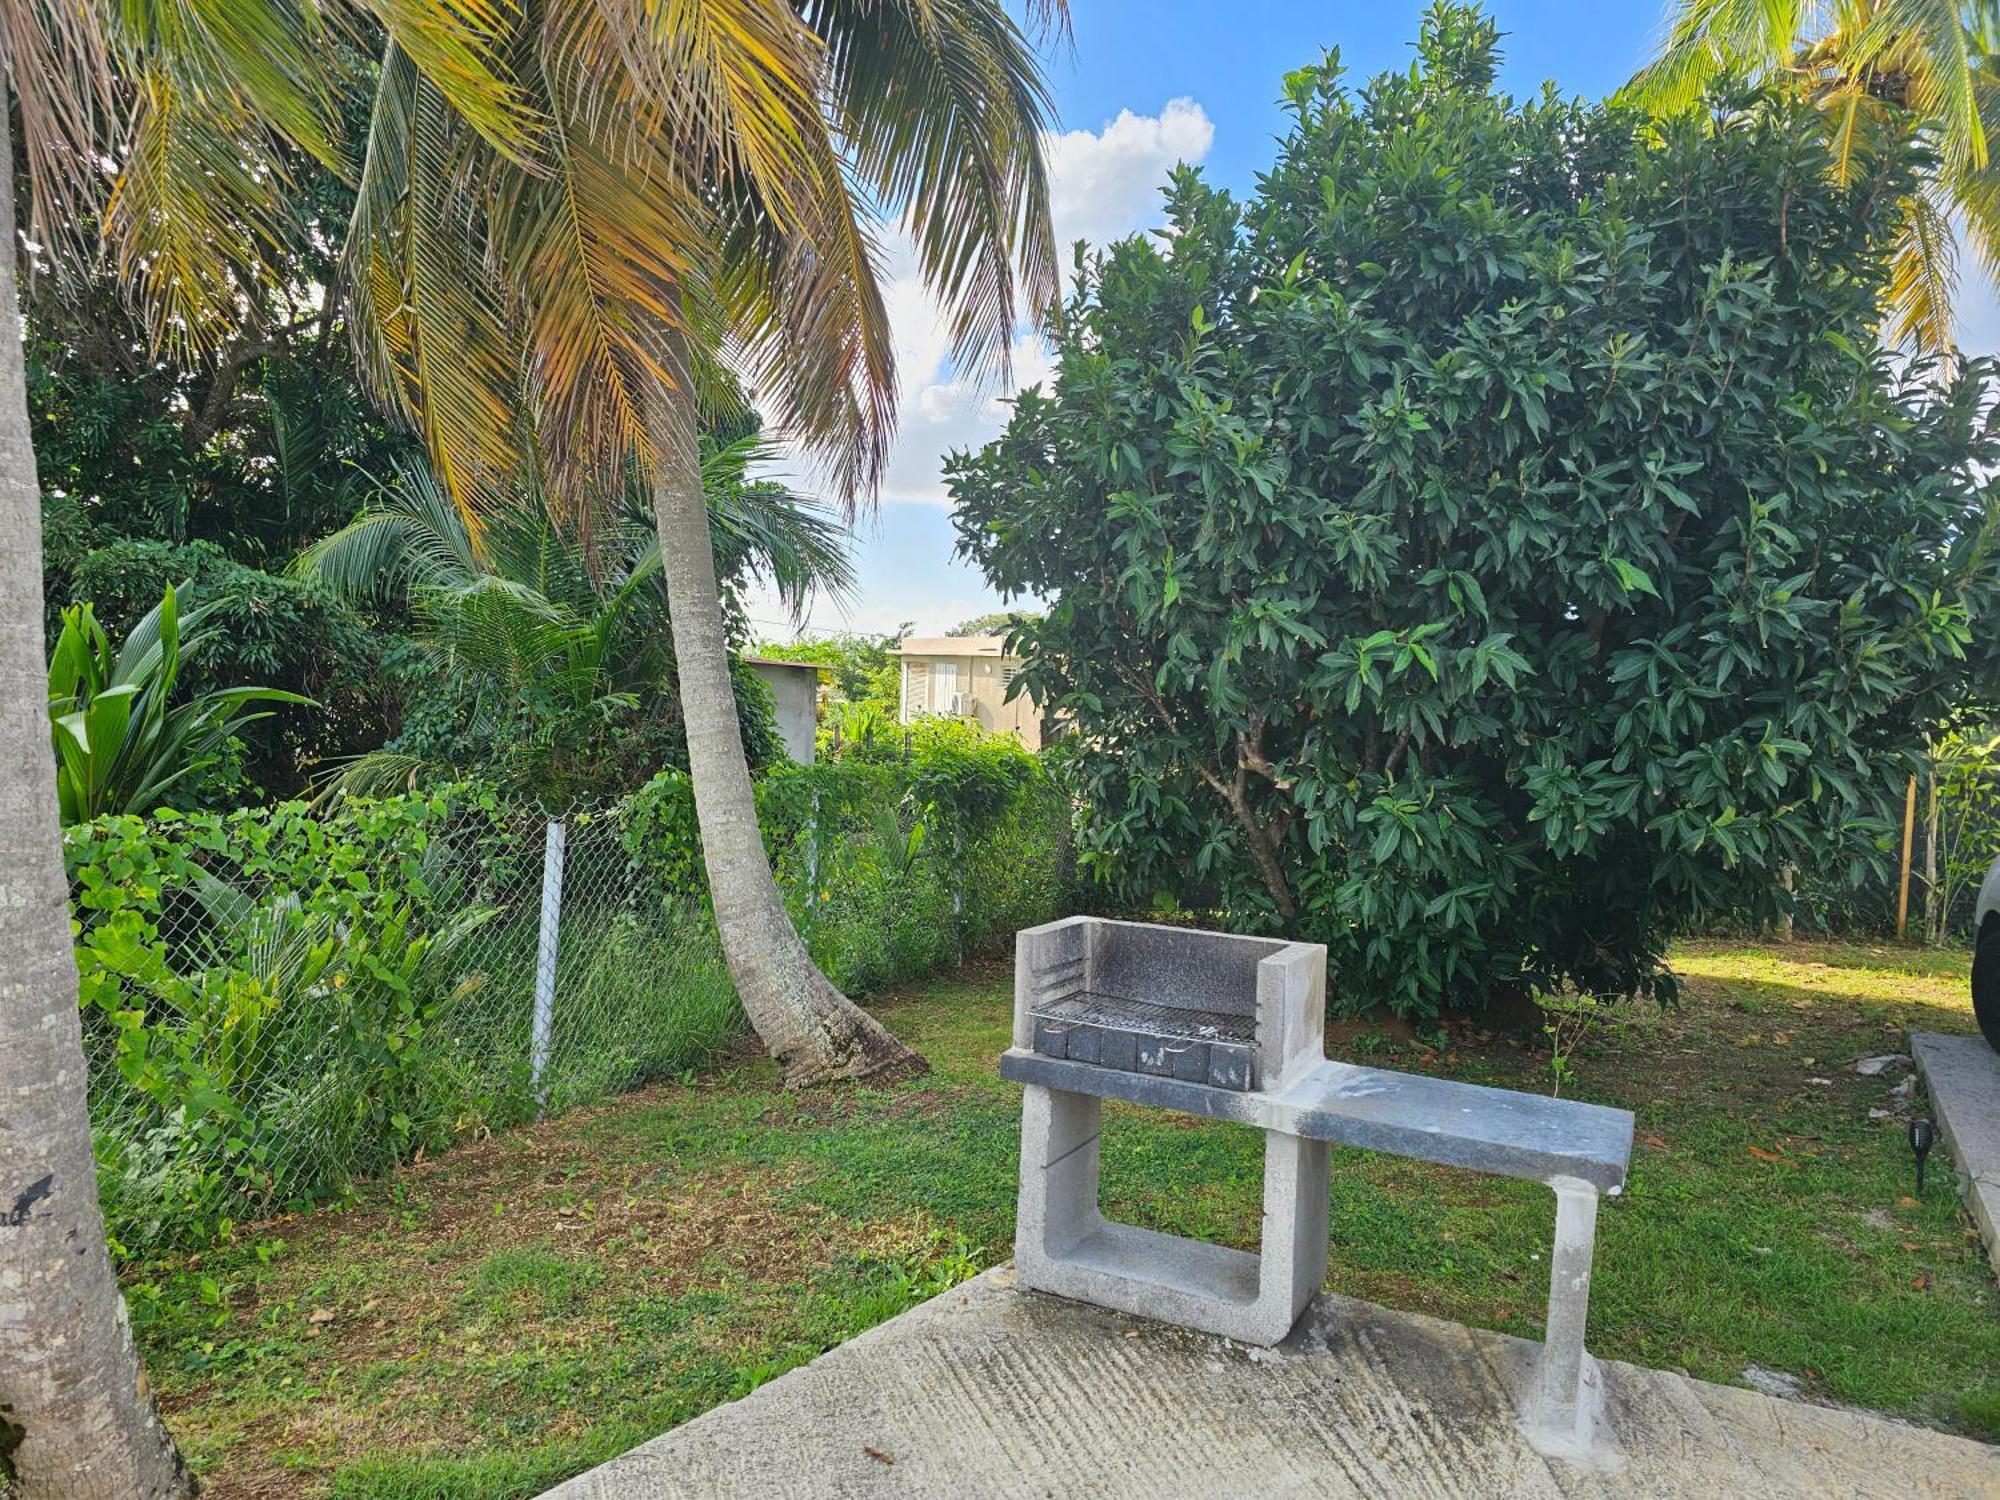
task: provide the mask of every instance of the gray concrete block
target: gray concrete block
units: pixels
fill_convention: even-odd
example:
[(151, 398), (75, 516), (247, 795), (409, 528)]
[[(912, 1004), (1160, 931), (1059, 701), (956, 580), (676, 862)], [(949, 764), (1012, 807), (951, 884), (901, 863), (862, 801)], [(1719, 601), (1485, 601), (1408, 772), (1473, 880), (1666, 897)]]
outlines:
[(1235, 1091), (1247, 1091), (1255, 1087), (1256, 1078), (1255, 1069), (1256, 1054), (1253, 1046), (1212, 1043), (1209, 1049), (1209, 1075), (1206, 1081), (1212, 1087)]
[(1177, 1049), (1170, 1049), (1171, 1074), (1175, 1078), (1187, 1082), (1207, 1083), (1209, 1078), (1210, 1046), (1206, 1043), (1195, 1042), (1180, 1045)]
[(1103, 1028), (1087, 1023), (1080, 1022), (1071, 1024), (1066, 1037), (1066, 1057), (1070, 1060), (1091, 1064), (1099, 1064), (1101, 1060), (1101, 1047)]
[(1571, 1176), (1606, 1194), (1622, 1190), (1630, 1157), (1634, 1118), (1626, 1110), (1330, 1061), (1298, 1077), (1289, 1090), (1239, 1092), (1164, 1076), (1117, 1072), (1011, 1050), (1000, 1059), (1000, 1073), (1009, 1079), (1225, 1120), (1293, 1135), (1541, 1182)]
[(1061, 1023), (1038, 1018), (1034, 1026), (1033, 1047), (1038, 1054), (1054, 1058), (1063, 1058), (1067, 1056), (1067, 1035), (1069, 1028)]
[(1099, 1062), (1102, 1068), (1111, 1072), (1134, 1073), (1139, 1067), (1137, 1055), (1138, 1037), (1130, 1031), (1116, 1028), (1103, 1028), (1099, 1041), (1100, 1053)]

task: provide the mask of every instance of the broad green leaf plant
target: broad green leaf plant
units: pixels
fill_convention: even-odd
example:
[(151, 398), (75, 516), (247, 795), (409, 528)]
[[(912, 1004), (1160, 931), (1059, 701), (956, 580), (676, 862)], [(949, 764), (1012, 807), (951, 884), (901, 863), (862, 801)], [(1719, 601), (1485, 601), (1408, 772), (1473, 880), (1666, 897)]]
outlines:
[(173, 702), (183, 662), (202, 645), (206, 635), (196, 628), (214, 606), (200, 606), (181, 615), (175, 588), (169, 587), (160, 603), (133, 626), (122, 645), (114, 646), (88, 602), (66, 609), (48, 667), (48, 702), (62, 820), (66, 826), (109, 813), (147, 813), (172, 802), (195, 776), (222, 761), (232, 738), (246, 725), (268, 715), (271, 710), (251, 711), (258, 704), (311, 704), (304, 695), (253, 685), (204, 691)]

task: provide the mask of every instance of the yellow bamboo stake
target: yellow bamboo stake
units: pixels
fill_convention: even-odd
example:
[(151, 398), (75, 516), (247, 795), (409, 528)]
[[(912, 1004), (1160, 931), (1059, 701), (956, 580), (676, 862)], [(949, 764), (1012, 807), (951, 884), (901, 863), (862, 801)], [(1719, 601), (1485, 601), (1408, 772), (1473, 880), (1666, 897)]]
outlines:
[(1901, 876), (1899, 882), (1896, 934), (1897, 940), (1904, 940), (1906, 933), (1910, 877), (1912, 859), (1917, 781), (1913, 774), (1908, 780), (1902, 843)]

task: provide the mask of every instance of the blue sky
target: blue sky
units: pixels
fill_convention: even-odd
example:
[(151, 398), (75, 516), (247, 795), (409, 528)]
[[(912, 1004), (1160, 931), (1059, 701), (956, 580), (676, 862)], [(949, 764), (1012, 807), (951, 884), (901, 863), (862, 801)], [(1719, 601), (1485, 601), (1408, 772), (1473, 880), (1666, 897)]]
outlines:
[[(1337, 45), (1351, 75), (1361, 78), (1409, 64), (1424, 0), (1375, 0), (1363, 5), (1277, 3), (1273, 0), (1073, 0), (1075, 48), (1052, 53), (1047, 72), (1059, 113), (1058, 131), (1049, 143), (1057, 231), (1065, 246), (1077, 236), (1099, 243), (1157, 223), (1158, 189), (1175, 160), (1197, 161), (1211, 181), (1245, 193), (1270, 160), (1285, 120), (1276, 102), (1283, 73)], [(909, 621), (921, 635), (1002, 605), (975, 569), (952, 558), (954, 535), (937, 465), (942, 452), (986, 441), (1005, 421), (1002, 399), (966, 389), (953, 379), (929, 304), (892, 251), (888, 291), (903, 385), (899, 441), (875, 516), (857, 523), (854, 551), (861, 587), (845, 612), (824, 601), (814, 608), (806, 628), (883, 631)], [(1504, 32), (1502, 87), (1525, 96), (1552, 78), (1565, 93), (1599, 97), (1617, 88), (1648, 56), (1664, 0), (1495, 0), (1487, 7)], [(2000, 306), (1968, 277), (1960, 342), (1981, 353), (2000, 349)], [(1025, 336), (1016, 345), (1017, 380), (1029, 384), (1048, 368), (1037, 343)], [(789, 638), (793, 628), (770, 600), (752, 600), (758, 630), (768, 638)]]

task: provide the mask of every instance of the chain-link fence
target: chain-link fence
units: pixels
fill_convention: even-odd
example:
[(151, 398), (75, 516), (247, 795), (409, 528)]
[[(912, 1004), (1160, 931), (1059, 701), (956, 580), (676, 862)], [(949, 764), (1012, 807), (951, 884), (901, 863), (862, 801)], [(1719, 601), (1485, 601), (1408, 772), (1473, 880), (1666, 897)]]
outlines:
[(207, 1239), (231, 1223), (315, 1202), (423, 1153), (686, 1069), (728, 1039), (740, 1016), (705, 909), (661, 899), (657, 885), (632, 878), (614, 817), (580, 808), (555, 816), (482, 798), (458, 806), (447, 797), (345, 820), (286, 814), (103, 823), (71, 832), (70, 860), (100, 1176), (111, 1233), (127, 1250)]

